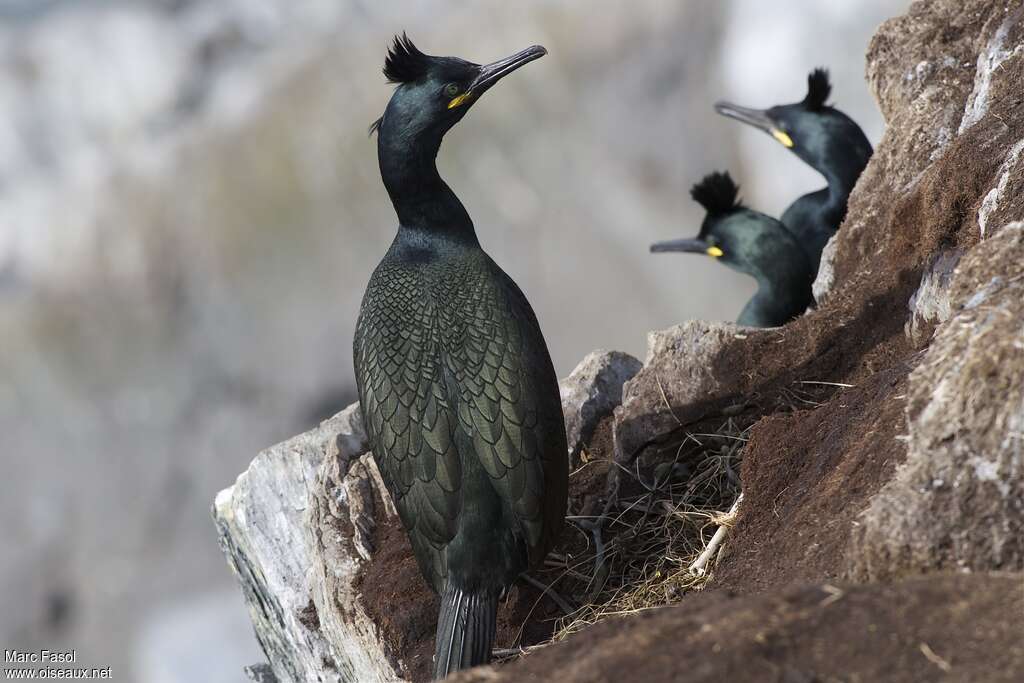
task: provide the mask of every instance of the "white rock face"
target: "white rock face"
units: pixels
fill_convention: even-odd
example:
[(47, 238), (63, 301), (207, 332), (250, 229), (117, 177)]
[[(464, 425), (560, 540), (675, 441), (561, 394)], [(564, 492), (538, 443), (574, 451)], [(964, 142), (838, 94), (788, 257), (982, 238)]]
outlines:
[(1016, 172), (1019, 178), (1019, 168), (1024, 152), (1024, 139), (1022, 139), (1009, 150), (1004, 161), (999, 170), (997, 184), (986, 194), (978, 211), (978, 222), (981, 238), (985, 239), (990, 220), (1000, 207), (1012, 174)]
[(922, 276), (920, 285), (908, 303), (911, 314), (905, 328), (906, 333), (912, 340), (920, 341), (922, 326), (929, 323), (938, 323), (947, 320), (952, 314), (952, 304), (949, 289), (957, 264), (962, 254), (960, 250), (948, 250), (939, 254)]
[(831, 291), (834, 284), (834, 264), (838, 243), (837, 235), (833, 235), (827, 243), (822, 253), (817, 275), (812, 285), (812, 291), (816, 304), (819, 306), (824, 303), (825, 299)]
[(1024, 52), (1024, 45), (1011, 46), (1007, 44), (1011, 31), (1024, 16), (1024, 8), (1018, 8), (1007, 17), (998, 28), (985, 49), (978, 55), (974, 88), (967, 102), (958, 132), (960, 135), (980, 121), (988, 111), (991, 88), (995, 72), (1010, 58)]
[(232, 486), (218, 494), (212, 510), (223, 550), (242, 587), (256, 633), (278, 682), (287, 683), (397, 680), (397, 676), (376, 636), (376, 628), (363, 612), (352, 585), (361, 565), (369, 556), (374, 517), (373, 487), (380, 484), (372, 458), (367, 452), (359, 407), (354, 404), (315, 429), (262, 452)]

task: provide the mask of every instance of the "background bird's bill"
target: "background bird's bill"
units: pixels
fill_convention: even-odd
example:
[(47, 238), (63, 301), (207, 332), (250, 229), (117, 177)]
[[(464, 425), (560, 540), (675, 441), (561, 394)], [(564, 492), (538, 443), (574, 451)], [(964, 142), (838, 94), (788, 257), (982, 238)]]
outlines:
[(766, 111), (744, 107), (727, 102), (721, 101), (714, 105), (716, 112), (722, 115), (742, 122), (764, 131), (773, 137), (789, 149), (795, 145), (789, 135), (782, 131)]
[(649, 250), (653, 253), (666, 252), (675, 252), (702, 253), (716, 258), (723, 255), (722, 250), (716, 246), (712, 246), (700, 239), (689, 238), (687, 239), (681, 239), (665, 241), (652, 244)]

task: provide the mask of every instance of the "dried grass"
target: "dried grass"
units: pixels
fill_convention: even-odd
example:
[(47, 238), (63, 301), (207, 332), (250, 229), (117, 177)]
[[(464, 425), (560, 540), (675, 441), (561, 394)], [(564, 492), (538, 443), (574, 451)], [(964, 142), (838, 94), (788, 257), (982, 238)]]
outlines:
[(551, 641), (558, 641), (608, 617), (632, 613), (677, 602), (687, 593), (702, 589), (710, 579), (716, 558), (712, 558), (705, 569), (690, 569), (721, 525), (730, 523), (728, 513), (740, 494), (739, 464), (748, 427), (740, 428), (731, 417), (711, 433), (688, 433), (681, 443), (667, 446), (639, 461), (630, 469), (618, 465), (617, 480), (600, 509), (567, 518), (586, 541), (581, 550), (568, 555), (551, 555), (535, 578), (558, 595), (564, 610), (579, 604), (557, 621)]

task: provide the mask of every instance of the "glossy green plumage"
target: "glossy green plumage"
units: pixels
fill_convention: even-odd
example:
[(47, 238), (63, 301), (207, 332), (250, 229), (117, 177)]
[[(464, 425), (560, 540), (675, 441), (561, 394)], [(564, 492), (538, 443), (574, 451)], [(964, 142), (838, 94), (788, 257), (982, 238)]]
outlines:
[(541, 560), (561, 526), (566, 502), (566, 441), (556, 378), (536, 317), (518, 287), (479, 247), (445, 242), (409, 258), (402, 231), (373, 275), (364, 298), (355, 339), (355, 367), (365, 423), (378, 464), (412, 542), (422, 572), (438, 593), (453, 573), (463, 587), (503, 590), (532, 562)]

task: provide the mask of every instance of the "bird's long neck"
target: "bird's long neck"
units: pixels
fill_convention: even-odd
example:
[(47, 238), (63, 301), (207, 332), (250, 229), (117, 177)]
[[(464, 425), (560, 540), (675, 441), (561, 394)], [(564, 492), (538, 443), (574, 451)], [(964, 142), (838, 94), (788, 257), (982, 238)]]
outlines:
[(827, 187), (801, 196), (791, 205), (783, 215), (783, 221), (800, 237), (804, 238), (816, 234), (826, 226), (830, 236), (846, 213), (849, 196), (856, 181), (826, 168), (811, 165), (824, 175), (828, 183)]
[(812, 270), (798, 243), (787, 235), (781, 225), (778, 234), (773, 236), (774, 240), (768, 243), (768, 251), (761, 254), (758, 267), (752, 272), (759, 286), (754, 298), (759, 301), (770, 302), (770, 306), (789, 310), (805, 302), (812, 279)]
[(828, 186), (828, 194), (825, 209), (830, 212), (836, 212), (841, 215), (845, 214), (848, 199), (854, 188), (871, 155), (871, 148), (865, 138), (862, 144), (851, 142), (844, 146), (844, 153), (840, 155), (830, 148), (821, 159), (804, 159), (827, 180)]
[(805, 272), (795, 272), (789, 273), (777, 273), (772, 277), (756, 277), (758, 288), (755, 294), (748, 302), (737, 321), (741, 324), (760, 326), (765, 324), (778, 325), (803, 311), (809, 302), (809, 279)]
[(439, 175), (436, 165), (436, 158), (440, 145), (440, 137), (435, 141), (415, 142), (382, 134), (378, 143), (378, 155), (382, 179), (394, 206), (402, 229), (426, 233), (460, 241), (476, 242), (474, 227), (466, 210), (459, 199)]
[(816, 169), (826, 178), (828, 185), (828, 208), (845, 212), (846, 204), (859, 176), (859, 171), (855, 172), (851, 169), (846, 169), (830, 167)]
[(794, 271), (792, 272), (777, 272), (771, 277), (760, 276), (755, 278), (758, 284), (758, 288), (755, 297), (777, 301), (788, 301), (794, 297), (794, 293), (800, 291), (801, 285), (807, 278), (806, 273)]

